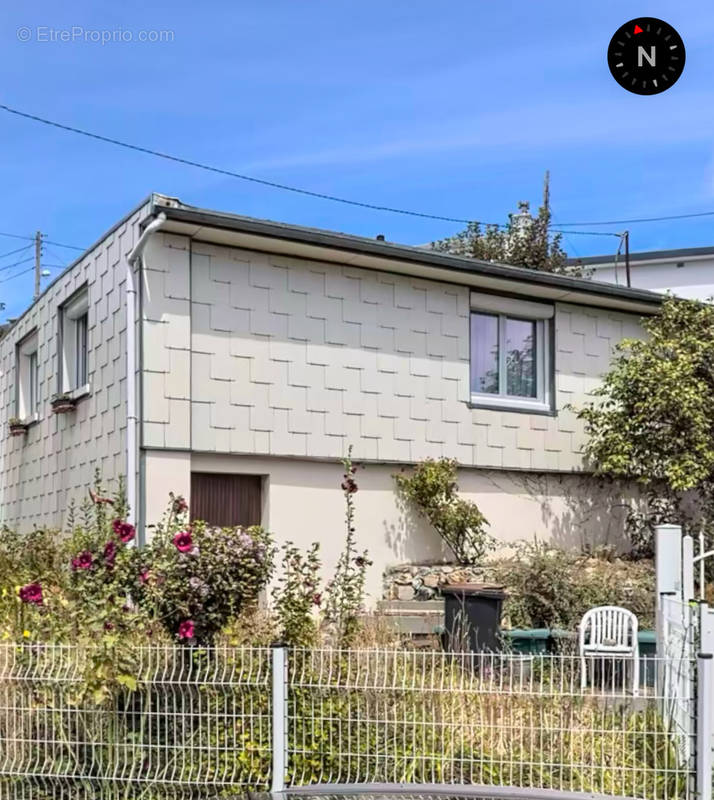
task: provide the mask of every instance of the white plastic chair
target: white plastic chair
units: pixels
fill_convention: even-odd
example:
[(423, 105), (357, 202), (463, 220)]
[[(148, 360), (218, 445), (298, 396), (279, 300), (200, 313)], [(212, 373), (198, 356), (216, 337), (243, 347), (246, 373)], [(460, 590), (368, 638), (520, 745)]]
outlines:
[(587, 686), (587, 661), (598, 656), (621, 656), (624, 661), (631, 661), (632, 691), (634, 696), (639, 695), (639, 664), (638, 619), (632, 611), (616, 606), (600, 606), (588, 610), (581, 620), (579, 627), (579, 650), (581, 658), (581, 689)]

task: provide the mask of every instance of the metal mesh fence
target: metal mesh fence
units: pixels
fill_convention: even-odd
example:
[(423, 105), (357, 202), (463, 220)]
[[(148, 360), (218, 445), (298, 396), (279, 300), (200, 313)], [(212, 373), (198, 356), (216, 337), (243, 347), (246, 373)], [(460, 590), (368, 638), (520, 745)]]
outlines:
[(662, 596), (659, 624), (661, 631), (659, 648), (663, 667), (660, 672), (660, 682), (659, 691), (663, 698), (661, 712), (666, 725), (670, 729), (680, 757), (684, 760), (689, 759), (693, 751), (693, 742), (690, 735), (695, 725), (695, 710), (691, 701), (695, 689), (696, 677), (692, 668), (692, 659), (696, 652), (699, 635), (698, 628), (698, 616), (693, 607), (674, 597)]
[[(264, 790), (270, 786), (273, 761), (273, 713), (284, 727), (288, 786), (339, 783), (469, 784), (528, 787), (658, 800), (692, 797), (692, 757), (682, 753), (681, 737), (694, 735), (687, 722), (675, 727), (668, 709), (671, 663), (661, 658), (642, 659), (637, 692), (622, 658), (594, 658), (588, 667), (586, 686), (581, 687), (582, 661), (577, 655), (456, 654), (398, 649), (289, 651), (285, 705), (272, 708), (271, 687), (285, 675), (273, 672), (270, 648), (143, 647), (123, 655), (67, 646), (1, 645), (0, 650), (0, 798), (200, 798), (234, 796), (248, 789)], [(695, 681), (678, 682), (677, 704), (691, 713)], [(677, 669), (692, 669), (691, 659), (684, 657)]]
[(8, 798), (208, 796), (206, 790), (224, 787), (267, 788), (271, 762), (270, 649), (255, 648), (209, 648), (144, 647), (120, 657), (100, 649), (82, 650), (68, 646), (2, 645), (0, 651), (0, 798)]
[[(588, 684), (581, 689), (582, 660), (577, 656), (522, 656), (511, 654), (449, 654), (437, 652), (374, 650), (365, 651), (305, 650), (290, 652), (288, 708), (288, 783), (294, 786), (316, 783), (400, 782), (529, 787), (653, 800), (690, 797), (693, 775), (690, 760), (681, 756), (661, 713), (666, 697), (661, 693), (664, 659), (642, 659), (638, 694), (634, 692), (622, 658), (594, 658), (588, 666)], [(680, 697), (681, 702), (692, 703), (692, 697)]]

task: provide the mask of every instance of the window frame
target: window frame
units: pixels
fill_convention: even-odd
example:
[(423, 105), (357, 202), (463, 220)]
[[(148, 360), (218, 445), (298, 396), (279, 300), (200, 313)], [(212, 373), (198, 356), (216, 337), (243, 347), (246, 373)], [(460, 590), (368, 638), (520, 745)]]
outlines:
[[(554, 393), (553, 324), (555, 310), (553, 305), (518, 299), (471, 292), (469, 322), (469, 393), (471, 406), (482, 408), (552, 414)], [(506, 394), (506, 323), (508, 319), (535, 322), (536, 397), (531, 398)], [(472, 327), (475, 314), (495, 316), (498, 320), (498, 359), (499, 393), (474, 392), (472, 388), (473, 372), (473, 346)]]
[[(89, 350), (89, 321), (88, 316), (89, 302), (88, 287), (85, 285), (75, 292), (59, 309), (59, 350), (58, 393), (67, 394), (77, 397), (88, 393), (90, 389), (88, 364)], [(81, 344), (83, 347), (83, 354), (80, 359)]]
[(18, 342), (16, 349), (16, 379), (15, 412), (17, 418), (27, 422), (33, 422), (39, 420), (40, 404), (39, 381), (39, 349), (38, 332), (35, 328)]

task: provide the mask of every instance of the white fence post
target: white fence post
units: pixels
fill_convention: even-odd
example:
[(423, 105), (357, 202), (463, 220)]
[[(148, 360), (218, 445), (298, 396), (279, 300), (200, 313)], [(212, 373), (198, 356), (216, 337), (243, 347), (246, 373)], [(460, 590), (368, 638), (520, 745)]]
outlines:
[(688, 602), (695, 599), (694, 578), (694, 541), (691, 535), (685, 535), (682, 540), (682, 589), (684, 602)]
[(712, 708), (714, 701), (714, 661), (712, 653), (699, 653), (697, 657), (697, 712), (696, 735), (696, 776), (698, 796), (699, 800), (712, 800), (712, 734), (714, 730)]
[(656, 596), (666, 593), (674, 592), (681, 597), (682, 589), (682, 539), (681, 526), (668, 524), (655, 526), (655, 555), (656, 577)]
[(272, 769), (271, 792), (282, 792), (285, 788), (285, 782), (287, 757), (287, 720), (288, 716), (287, 701), (287, 649), (283, 643), (275, 643), (272, 650)]

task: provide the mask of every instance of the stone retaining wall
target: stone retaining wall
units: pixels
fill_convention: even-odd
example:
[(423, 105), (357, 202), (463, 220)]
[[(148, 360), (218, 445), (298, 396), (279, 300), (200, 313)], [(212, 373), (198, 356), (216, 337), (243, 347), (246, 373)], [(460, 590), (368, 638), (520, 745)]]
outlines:
[(439, 596), (439, 587), (446, 585), (471, 582), (484, 583), (493, 581), (493, 570), (488, 564), (481, 566), (468, 566), (441, 564), (433, 564), (417, 565), (403, 564), (386, 569), (383, 576), (383, 599), (407, 601), (412, 600), (431, 600)]

